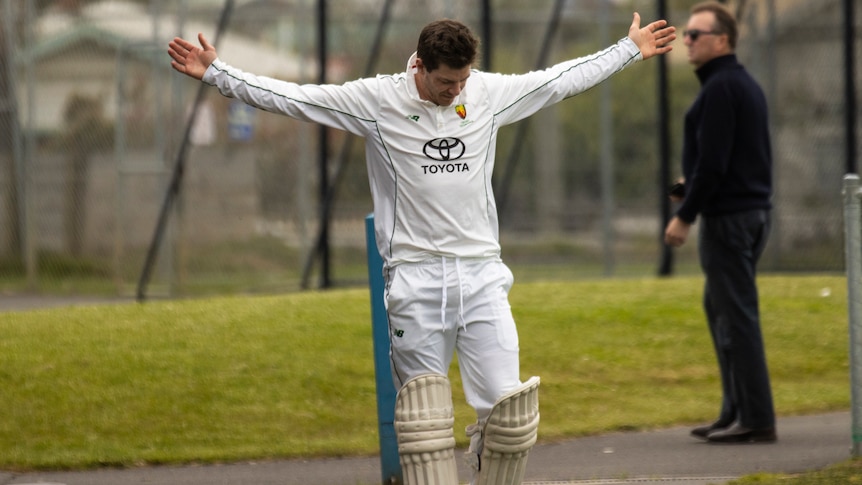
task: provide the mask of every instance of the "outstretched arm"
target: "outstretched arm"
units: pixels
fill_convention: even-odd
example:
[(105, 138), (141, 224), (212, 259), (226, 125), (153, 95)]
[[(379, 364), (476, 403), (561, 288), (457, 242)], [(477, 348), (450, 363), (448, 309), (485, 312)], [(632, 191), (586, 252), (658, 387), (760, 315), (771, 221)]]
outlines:
[(644, 60), (653, 56), (666, 53), (672, 50), (671, 42), (676, 39), (675, 31), (675, 27), (667, 25), (666, 20), (658, 20), (649, 24), (642, 28), (640, 27), (641, 17), (636, 11), (633, 16), (633, 21), (630, 27), (628, 36), (638, 47)]
[(171, 66), (177, 71), (197, 79), (201, 80), (209, 65), (218, 57), (215, 49), (205, 38), (200, 32), (197, 37), (201, 47), (198, 47), (186, 40), (181, 38), (174, 38), (169, 44), (168, 54), (172, 57)]

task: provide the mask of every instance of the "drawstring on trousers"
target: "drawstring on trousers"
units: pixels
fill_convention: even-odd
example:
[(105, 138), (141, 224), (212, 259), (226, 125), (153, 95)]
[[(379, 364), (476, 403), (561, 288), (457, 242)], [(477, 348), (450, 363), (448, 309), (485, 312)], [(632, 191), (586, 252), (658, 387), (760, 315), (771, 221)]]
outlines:
[[(459, 303), (458, 314), (459, 326), (466, 331), (466, 323), (463, 316), (463, 288), (461, 271), (460, 266), (460, 258), (456, 257), (454, 260), (459, 294)], [(442, 256), (442, 265), (443, 273), (442, 277), (441, 320), (441, 325), (445, 328), (446, 315), (447, 297), (447, 260), (446, 256)]]

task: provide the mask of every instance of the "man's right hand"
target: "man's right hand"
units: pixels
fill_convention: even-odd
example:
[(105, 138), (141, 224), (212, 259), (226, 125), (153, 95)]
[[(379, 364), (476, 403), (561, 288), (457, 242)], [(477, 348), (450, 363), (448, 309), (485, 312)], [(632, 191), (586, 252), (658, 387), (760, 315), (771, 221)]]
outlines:
[(692, 225), (682, 220), (678, 216), (674, 216), (669, 222), (666, 228), (664, 240), (666, 244), (672, 247), (680, 247), (685, 243), (688, 237), (691, 226)]
[(172, 57), (171, 66), (177, 71), (197, 79), (201, 80), (209, 65), (218, 57), (215, 49), (212, 45), (208, 43), (203, 34), (199, 33), (198, 37), (201, 47), (198, 47), (186, 40), (178, 37), (173, 39), (169, 44), (168, 54)]

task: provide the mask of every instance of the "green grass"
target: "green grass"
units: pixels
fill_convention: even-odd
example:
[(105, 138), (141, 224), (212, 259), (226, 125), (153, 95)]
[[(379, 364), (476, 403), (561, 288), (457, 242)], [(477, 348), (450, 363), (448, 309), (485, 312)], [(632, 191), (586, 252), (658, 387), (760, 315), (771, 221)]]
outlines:
[[(254, 459), (375, 454), (378, 450), (377, 422), (368, 289), (350, 289), (271, 296), (231, 297), (0, 313), (0, 469), (13, 470), (92, 468), (97, 466), (228, 461)], [(717, 371), (700, 304), (702, 278), (681, 277), (516, 284), (510, 296), (520, 333), (522, 378), (542, 376), (540, 440), (546, 442), (616, 430), (647, 429), (700, 422), (716, 417), (719, 398)], [(766, 276), (760, 279), (763, 324), (778, 414), (782, 416), (849, 409), (846, 282), (843, 276)], [(453, 395), (456, 407), (456, 429), (462, 429), (475, 418), (465, 403), (457, 371), (452, 369)], [(462, 433), (456, 432), (460, 446), (467, 445)]]
[(862, 459), (852, 459), (822, 469), (796, 475), (759, 473), (728, 482), (733, 485), (748, 485), (752, 484), (763, 485), (843, 485), (862, 484)]

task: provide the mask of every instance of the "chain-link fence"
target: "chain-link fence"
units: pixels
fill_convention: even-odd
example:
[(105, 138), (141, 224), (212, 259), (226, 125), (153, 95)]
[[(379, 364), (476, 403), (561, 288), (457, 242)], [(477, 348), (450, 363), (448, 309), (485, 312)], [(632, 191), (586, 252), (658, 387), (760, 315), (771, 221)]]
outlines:
[[(844, 84), (845, 79), (842, 1), (782, 1), (748, 2), (741, 18), (745, 43), (740, 50), (741, 56), (766, 89), (771, 108), (776, 184), (775, 198), (776, 222), (771, 243), (772, 266), (776, 269), (802, 269), (811, 270), (843, 268), (843, 251), (840, 200), (837, 196), (839, 183), (847, 169), (846, 159), (845, 116), (846, 104)], [(859, 47), (862, 43), (857, 39), (855, 66), (860, 66)], [(857, 12), (862, 2), (854, 0)]]
[[(190, 134), (178, 191), (161, 238), (156, 238), (158, 221), (178, 165), (187, 122), (200, 84), (171, 70), (166, 52), (169, 39), (177, 35), (192, 40), (201, 31), (213, 41), (225, 4), (233, 4), (217, 46), (220, 58), (244, 70), (298, 82), (318, 82), (318, 0), (1, 1), (0, 66), (0, 290), (132, 294), (140, 285), (148, 253), (156, 256), (146, 293), (171, 296), (223, 292), (271, 292), (318, 286), (322, 280), (336, 286), (366, 283), (364, 217), (372, 211), (361, 142), (336, 131), (326, 131), (326, 163), (321, 163), (321, 128), (251, 109), (206, 88)], [(519, 279), (656, 274), (661, 256), (663, 180), (659, 179), (658, 63), (648, 59), (594, 89), (501, 131), (496, 176), (504, 257)], [(776, 178), (776, 223), (762, 270), (841, 271), (843, 262), (840, 185), (845, 169), (842, 0), (766, 0), (730, 3), (741, 15), (740, 57), (767, 90), (772, 112)], [(487, 46), (480, 66), (502, 72), (521, 72), (600, 49), (625, 35), (635, 9), (648, 21), (655, 18), (658, 1), (446, 0), (433, 1), (331, 0), (327, 3), (327, 82), (340, 83), (373, 72), (402, 72), (423, 24), (438, 17), (455, 17), (472, 25)], [(682, 117), (699, 88), (680, 39), (668, 59), (672, 173), (678, 173)], [(694, 243), (674, 252), (675, 272), (698, 271)], [(682, 29), (693, 1), (669, 1), (668, 21)], [(322, 191), (332, 189), (331, 206), (324, 212)], [(383, 33), (380, 52), (371, 52), (379, 31)], [(490, 5), (490, 24), (483, 22), (485, 5)], [(331, 214), (327, 225), (319, 223), (323, 212)]]

